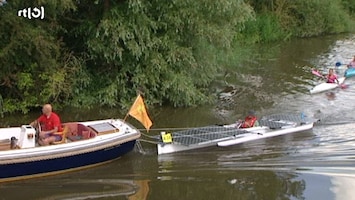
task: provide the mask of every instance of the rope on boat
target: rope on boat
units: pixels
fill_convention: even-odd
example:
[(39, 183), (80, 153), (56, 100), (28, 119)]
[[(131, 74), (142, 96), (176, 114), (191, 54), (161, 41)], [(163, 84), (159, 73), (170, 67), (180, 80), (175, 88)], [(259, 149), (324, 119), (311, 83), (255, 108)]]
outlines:
[[(159, 130), (170, 131), (185, 130), (197, 128), (202, 128), (200, 127), (186, 127), (184, 128), (161, 128), (151, 129), (149, 130), (157, 131)], [(152, 136), (145, 133), (141, 132), (141, 135), (146, 136), (144, 137), (150, 138), (156, 140), (156, 138), (157, 140), (156, 135)], [(140, 131), (144, 131), (147, 129), (137, 129)]]
[[(199, 129), (205, 127), (209, 127), (207, 126), (202, 126), (198, 127), (190, 127), (174, 128), (161, 128), (149, 129), (152, 131), (167, 131), (165, 132), (174, 131), (184, 130)], [(155, 136), (151, 136), (142, 132), (141, 133), (141, 134), (149, 138), (157, 139), (156, 138), (156, 134)], [(227, 124), (214, 124), (217, 126), (222, 126)], [(146, 131), (146, 129), (137, 129), (140, 131)]]
[[(179, 130), (183, 130), (195, 128), (199, 128), (197, 127), (184, 127), (180, 128), (153, 128), (148, 130), (155, 131), (163, 131), (172, 130), (170, 131)], [(144, 131), (147, 129), (137, 129), (140, 131)]]
[(136, 146), (138, 150), (141, 154), (145, 154), (145, 152), (140, 142), (140, 140), (137, 140), (136, 142)]
[(159, 144), (159, 142), (148, 140), (142, 139), (138, 139), (137, 142), (141, 142), (140, 141), (149, 143), (154, 144)]
[(140, 134), (148, 138), (157, 139), (155, 137), (144, 133), (142, 133)]
[(139, 139), (136, 140), (136, 144), (135, 145), (139, 153), (144, 154), (148, 153), (144, 150), (144, 149), (141, 143), (142, 142), (144, 142), (156, 145), (160, 143), (159, 142), (151, 141), (152, 140), (147, 140), (139, 138)]

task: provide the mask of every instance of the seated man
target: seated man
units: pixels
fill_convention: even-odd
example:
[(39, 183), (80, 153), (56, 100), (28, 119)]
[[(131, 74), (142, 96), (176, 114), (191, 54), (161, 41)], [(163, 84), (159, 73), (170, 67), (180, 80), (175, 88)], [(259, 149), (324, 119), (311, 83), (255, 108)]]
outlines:
[(39, 138), (38, 143), (41, 145), (48, 145), (54, 142), (59, 141), (63, 138), (61, 134), (57, 134), (58, 132), (62, 132), (62, 127), (61, 122), (59, 117), (56, 113), (52, 112), (52, 106), (49, 104), (45, 104), (42, 109), (42, 113), (44, 113), (36, 120), (29, 124), (35, 127), (39, 127), (40, 132), (39, 133)]
[(249, 128), (257, 126), (259, 126), (259, 124), (256, 116), (254, 111), (249, 111), (248, 116), (246, 116), (244, 121), (241, 124), (240, 128)]

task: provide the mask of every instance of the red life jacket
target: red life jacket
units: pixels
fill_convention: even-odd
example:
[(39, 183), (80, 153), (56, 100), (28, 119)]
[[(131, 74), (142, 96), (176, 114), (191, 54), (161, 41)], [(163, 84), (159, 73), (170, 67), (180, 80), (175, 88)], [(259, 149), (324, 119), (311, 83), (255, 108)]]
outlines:
[(327, 75), (327, 83), (335, 83), (337, 79), (337, 76), (334, 74), (330, 75)]
[(248, 128), (253, 127), (256, 121), (257, 121), (257, 117), (255, 116), (250, 115), (246, 117), (242, 125), (241, 124), (241, 128)]

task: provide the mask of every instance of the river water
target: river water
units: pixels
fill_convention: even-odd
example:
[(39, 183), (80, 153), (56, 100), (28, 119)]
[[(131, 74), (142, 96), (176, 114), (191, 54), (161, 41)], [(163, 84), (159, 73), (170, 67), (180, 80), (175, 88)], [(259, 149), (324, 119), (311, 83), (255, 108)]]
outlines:
[[(214, 105), (191, 108), (175, 108), (165, 107), (148, 110), (155, 125), (149, 135), (160, 134), (156, 129), (162, 128), (169, 130), (217, 124), (232, 123), (243, 116), (252, 108), (260, 116), (268, 114), (298, 112), (303, 112), (307, 115), (320, 120), (312, 130), (242, 144), (229, 147), (213, 147), (167, 155), (158, 155), (154, 144), (142, 143), (143, 149), (134, 151), (108, 164), (90, 169), (60, 175), (0, 184), (0, 199), (130, 199), (134, 200), (153, 199), (232, 199), (249, 200), (260, 199), (264, 200), (283, 199), (306, 199), (339, 200), (355, 198), (355, 138), (355, 112), (353, 108), (355, 96), (355, 78), (346, 79), (347, 88), (334, 90), (325, 93), (310, 95), (309, 90), (321, 80), (310, 73), (313, 67), (325, 72), (337, 62), (348, 63), (355, 54), (355, 35), (341, 35), (336, 36), (296, 40), (278, 44), (258, 47), (252, 50), (253, 56), (242, 64), (243, 66), (228, 67), (224, 75), (217, 79), (212, 93), (219, 97)], [(81, 111), (67, 109), (61, 113), (63, 121), (86, 120), (123, 116), (125, 115), (112, 109)], [(39, 112), (19, 119), (14, 116), (9, 116), (2, 119), (1, 124), (26, 123), (35, 117)], [(139, 128), (143, 127), (132, 118), (127, 120)], [(339, 74), (343, 74), (344, 66), (336, 69)]]

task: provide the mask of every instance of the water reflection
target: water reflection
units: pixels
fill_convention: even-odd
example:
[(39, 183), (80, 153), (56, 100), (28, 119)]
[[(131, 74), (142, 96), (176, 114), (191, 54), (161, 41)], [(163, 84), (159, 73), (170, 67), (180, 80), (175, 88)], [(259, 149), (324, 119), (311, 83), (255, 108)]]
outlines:
[(325, 95), (326, 95), (328, 100), (335, 100), (336, 96), (334, 92), (326, 92)]
[(299, 178), (305, 180), (307, 186), (304, 192), (304, 196), (306, 199), (339, 200), (347, 200), (354, 199), (355, 194), (355, 190), (353, 189), (355, 185), (355, 177), (350, 174), (334, 173), (327, 172), (323, 169), (315, 169), (315, 171), (304, 173), (299, 174)]
[(133, 182), (139, 187), (138, 191), (134, 194), (129, 196), (128, 197), (129, 200), (146, 200), (148, 196), (150, 188), (149, 187), (149, 180), (137, 180)]
[[(235, 167), (227, 169), (228, 168), (215, 167), (213, 163), (213, 158), (210, 159), (210, 163), (202, 162), (205, 158), (190, 160), (188, 164), (186, 161), (188, 154), (175, 156), (166, 156), (159, 158), (159, 179), (162, 183), (153, 184), (158, 188), (166, 187), (171, 189), (161, 191), (162, 195), (157, 197), (164, 197), (167, 199), (174, 199), (175, 195), (181, 197), (178, 199), (302, 199), (306, 184), (304, 180), (298, 178), (296, 173), (288, 171), (281, 171), (264, 169), (255, 169), (244, 167), (242, 162), (236, 163)], [(189, 175), (185, 177), (186, 171), (175, 170), (184, 164), (189, 166)], [(175, 192), (177, 191), (184, 191), (183, 194)], [(200, 155), (204, 157), (205, 152)], [(201, 190), (205, 192), (197, 192)]]
[(354, 191), (355, 185), (355, 177), (337, 176), (331, 178), (332, 187), (330, 189), (334, 194), (335, 198), (334, 199), (338, 200), (353, 199), (355, 196), (355, 189)]
[[(109, 179), (81, 179), (77, 180), (73, 179), (49, 179), (45, 184), (40, 181), (33, 182), (30, 184), (16, 185), (18, 184), (8, 184), (1, 187), (1, 199), (22, 199), (26, 193), (26, 199), (56, 200), (64, 200), (69, 199), (73, 200), (90, 199), (106, 199), (110, 198), (119, 199), (129, 199), (131, 200), (146, 199), (149, 192), (148, 181), (144, 180), (137, 181), (133, 180)], [(17, 190), (19, 192), (13, 192)]]

